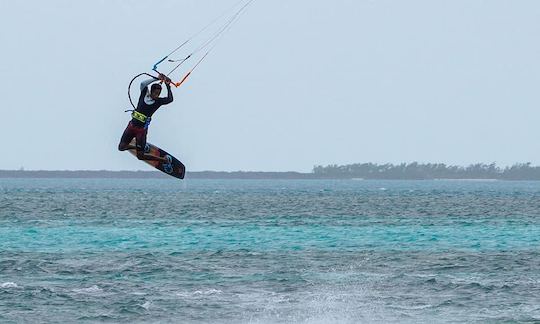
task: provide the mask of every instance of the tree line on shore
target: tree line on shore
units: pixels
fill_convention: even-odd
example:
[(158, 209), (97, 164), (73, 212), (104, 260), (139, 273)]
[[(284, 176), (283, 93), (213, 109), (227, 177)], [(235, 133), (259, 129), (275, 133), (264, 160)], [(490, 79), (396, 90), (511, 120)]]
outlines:
[(360, 163), (345, 165), (339, 165), (317, 166), (313, 167), (313, 174), (318, 177), (325, 178), (350, 178), (373, 179), (487, 179), (510, 180), (540, 180), (540, 166), (531, 166), (531, 163), (519, 163), (502, 168), (493, 163), (489, 164), (482, 163), (472, 164), (468, 166), (447, 165), (443, 163), (422, 163), (415, 162), (411, 163), (391, 164)]
[[(208, 171), (196, 172), (188, 172), (188, 177), (194, 179), (356, 179), (407, 180), (452, 179), (485, 179), (508, 180), (540, 180), (540, 166), (533, 166), (529, 163), (519, 163), (505, 167), (500, 167), (493, 163), (489, 164), (479, 163), (466, 166), (447, 165), (443, 163), (415, 163), (387, 164), (363, 163), (344, 165), (315, 166), (311, 173), (291, 172), (253, 172), (247, 171), (225, 172)], [(158, 171), (46, 171), (0, 170), (0, 178), (141, 178), (168, 178), (168, 176)]]

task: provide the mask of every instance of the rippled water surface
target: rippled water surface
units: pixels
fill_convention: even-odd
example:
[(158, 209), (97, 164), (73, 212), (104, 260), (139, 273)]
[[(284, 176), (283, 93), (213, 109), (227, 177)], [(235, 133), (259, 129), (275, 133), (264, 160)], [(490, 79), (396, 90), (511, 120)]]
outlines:
[(0, 322), (85, 322), (251, 323), (508, 322), (540, 322), (540, 182), (396, 181), (388, 181), (190, 180), (183, 182), (172, 180), (0, 179)]

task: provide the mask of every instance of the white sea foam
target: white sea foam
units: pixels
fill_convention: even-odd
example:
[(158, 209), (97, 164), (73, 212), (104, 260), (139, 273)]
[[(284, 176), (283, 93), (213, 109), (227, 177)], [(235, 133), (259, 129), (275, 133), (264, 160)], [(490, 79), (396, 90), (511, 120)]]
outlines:
[(176, 293), (176, 296), (183, 297), (199, 297), (204, 296), (217, 295), (222, 293), (222, 291), (218, 289), (208, 289), (206, 290), (199, 290), (187, 292), (180, 292)]
[(16, 283), (12, 282), (6, 282), (1, 284), (0, 283), (0, 288), (6, 289), (13, 288), (19, 288), (19, 287)]
[(147, 301), (141, 305), (140, 306), (145, 309), (147, 310), (151, 307), (152, 303), (149, 301)]
[(91, 294), (100, 293), (104, 291), (96, 285), (93, 285), (93, 286), (86, 288), (76, 289), (72, 290), (77, 293), (86, 294)]

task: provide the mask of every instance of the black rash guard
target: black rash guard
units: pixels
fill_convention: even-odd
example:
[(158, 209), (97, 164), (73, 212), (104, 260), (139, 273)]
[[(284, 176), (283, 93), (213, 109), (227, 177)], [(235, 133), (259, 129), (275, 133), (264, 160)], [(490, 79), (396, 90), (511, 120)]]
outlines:
[[(157, 80), (151, 79), (141, 82), (141, 92), (138, 103), (136, 111), (141, 113), (148, 117), (152, 117), (152, 116), (162, 105), (166, 105), (173, 102), (173, 97), (169, 82), (165, 84), (168, 92), (168, 96), (164, 98), (157, 98), (156, 100), (152, 99), (149, 95), (148, 85)], [(134, 126), (139, 127), (144, 127), (146, 124), (134, 118), (131, 121)]]

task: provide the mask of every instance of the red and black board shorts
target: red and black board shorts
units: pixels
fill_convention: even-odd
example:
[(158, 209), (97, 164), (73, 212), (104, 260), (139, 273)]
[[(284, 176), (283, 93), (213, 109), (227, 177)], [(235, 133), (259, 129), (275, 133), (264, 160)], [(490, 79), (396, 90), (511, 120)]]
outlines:
[(130, 120), (122, 136), (120, 141), (122, 144), (129, 145), (133, 138), (137, 139), (136, 140), (136, 145), (137, 151), (144, 151), (146, 145), (147, 137), (147, 128), (135, 126)]

